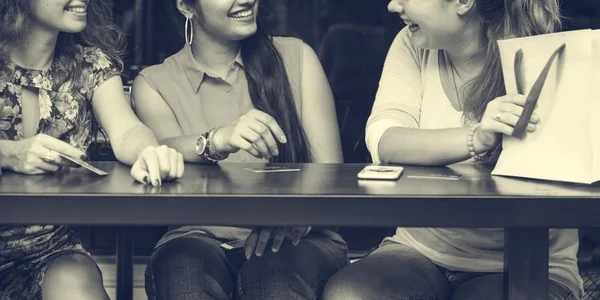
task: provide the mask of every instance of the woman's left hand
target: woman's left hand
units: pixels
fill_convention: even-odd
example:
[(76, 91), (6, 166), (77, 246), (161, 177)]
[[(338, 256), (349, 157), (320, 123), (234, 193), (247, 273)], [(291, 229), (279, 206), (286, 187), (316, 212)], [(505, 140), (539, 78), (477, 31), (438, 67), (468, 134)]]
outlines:
[(181, 178), (184, 172), (184, 163), (182, 154), (173, 149), (163, 145), (158, 147), (149, 146), (139, 153), (136, 161), (131, 169), (131, 176), (135, 178), (138, 182), (155, 186), (160, 186), (163, 181), (175, 180)]
[(272, 252), (279, 252), (285, 238), (291, 238), (294, 246), (297, 246), (300, 242), (301, 238), (310, 232), (310, 226), (285, 226), (283, 227), (263, 227), (253, 228), (251, 233), (247, 239), (244, 247), (246, 259), (250, 259), (254, 255), (259, 257), (263, 255), (266, 248), (271, 239), (273, 240), (271, 247)]

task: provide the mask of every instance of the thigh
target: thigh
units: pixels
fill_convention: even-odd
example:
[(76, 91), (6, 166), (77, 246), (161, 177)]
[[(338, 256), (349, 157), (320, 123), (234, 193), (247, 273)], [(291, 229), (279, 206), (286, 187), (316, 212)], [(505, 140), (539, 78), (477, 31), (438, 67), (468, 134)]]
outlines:
[(231, 299), (234, 293), (236, 268), (229, 260), (220, 245), (222, 241), (206, 236), (196, 236), (173, 239), (158, 247), (154, 252), (146, 269), (146, 291), (149, 299), (187, 299), (192, 295), (196, 299)]
[(246, 262), (240, 271), (238, 277), (241, 299), (315, 299), (320, 295), (328, 279), (339, 270), (345, 266), (348, 262), (346, 245), (333, 240), (326, 236), (312, 234), (302, 239), (297, 246), (292, 245), (291, 241), (285, 241), (278, 253), (268, 251), (261, 257), (254, 257)]
[(93, 259), (88, 255), (75, 252), (72, 253), (67, 252), (59, 254), (50, 264), (43, 278), (42, 286), (42, 298), (47, 300), (58, 299), (64, 300), (75, 299), (84, 299), (93, 300), (97, 299), (108, 300), (108, 296), (104, 288), (101, 270)]
[[(504, 300), (503, 283), (503, 274), (490, 274), (476, 277), (466, 281), (457, 288), (453, 294), (451, 300), (478, 300), (482, 299), (491, 300)], [(575, 300), (577, 299), (569, 289), (563, 285), (551, 280), (549, 282), (549, 300)]]
[(428, 259), (417, 251), (407, 246), (396, 244), (386, 244), (368, 256), (350, 265), (333, 276), (325, 288), (324, 299), (331, 299), (349, 300), (358, 299), (412, 299), (445, 300), (450, 296), (450, 287), (446, 278), (439, 268)]
[(0, 272), (0, 299), (21, 299), (42, 300), (42, 286), (47, 273), (54, 262), (64, 256), (73, 255), (79, 255), (89, 259), (91, 268), (100, 272), (96, 264), (89, 257), (89, 253), (82, 249), (74, 249), (66, 248), (63, 250), (56, 250), (53, 254), (37, 258), (34, 260), (23, 262)]

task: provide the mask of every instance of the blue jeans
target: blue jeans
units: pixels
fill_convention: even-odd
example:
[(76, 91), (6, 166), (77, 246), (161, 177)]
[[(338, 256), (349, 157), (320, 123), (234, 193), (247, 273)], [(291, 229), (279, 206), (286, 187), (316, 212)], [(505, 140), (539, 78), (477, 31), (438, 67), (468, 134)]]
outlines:
[[(404, 245), (390, 243), (383, 246), (365, 258), (352, 264), (333, 276), (327, 285), (324, 292), (324, 300), (356, 300), (360, 299), (399, 300), (503, 300), (503, 275), (499, 273), (474, 273), (449, 271), (436, 265), (417, 251)], [(549, 288), (549, 300), (577, 300), (576, 296), (566, 287), (554, 281), (550, 281)]]
[(219, 245), (224, 242), (208, 236), (200, 236), (180, 238), (170, 241), (156, 249), (146, 270), (146, 292), (150, 300), (217, 299), (251, 299), (264, 300), (275, 299), (279, 300), (294, 299), (318, 299), (328, 279), (348, 263), (346, 245), (334, 241), (326, 237), (311, 233), (302, 239), (299, 245), (294, 246), (287, 240), (277, 254), (267, 250), (262, 257), (254, 257), (249, 260), (245, 259), (243, 250), (224, 251)]

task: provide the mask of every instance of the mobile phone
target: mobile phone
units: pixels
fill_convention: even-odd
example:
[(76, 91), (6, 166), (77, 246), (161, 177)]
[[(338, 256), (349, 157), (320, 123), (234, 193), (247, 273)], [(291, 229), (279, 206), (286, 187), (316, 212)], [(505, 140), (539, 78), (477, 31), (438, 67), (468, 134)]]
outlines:
[(403, 167), (395, 166), (367, 166), (360, 171), (357, 175), (358, 179), (384, 180), (397, 180), (401, 175), (403, 171)]

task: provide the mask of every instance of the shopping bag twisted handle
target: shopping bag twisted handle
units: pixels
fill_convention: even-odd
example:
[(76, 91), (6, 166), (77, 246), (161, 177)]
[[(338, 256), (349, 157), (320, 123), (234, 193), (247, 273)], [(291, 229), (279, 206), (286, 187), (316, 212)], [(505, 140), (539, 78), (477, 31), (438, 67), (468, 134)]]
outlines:
[[(563, 43), (559, 48), (555, 50), (548, 60), (544, 68), (541, 72), (527, 96), (523, 111), (515, 127), (512, 135), (513, 137), (522, 138), (526, 131), (527, 127), (532, 115), (551, 67), (556, 57), (560, 55), (564, 50), (567, 44)], [(517, 90), (519, 94), (523, 94), (522, 79), (522, 75), (520, 71), (521, 64), (523, 57), (523, 52), (520, 48), (515, 55), (514, 64), (515, 77), (517, 82)]]

